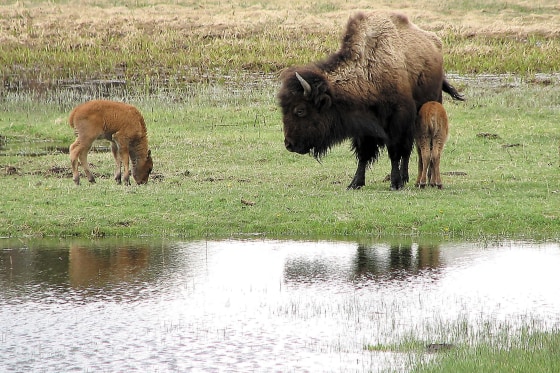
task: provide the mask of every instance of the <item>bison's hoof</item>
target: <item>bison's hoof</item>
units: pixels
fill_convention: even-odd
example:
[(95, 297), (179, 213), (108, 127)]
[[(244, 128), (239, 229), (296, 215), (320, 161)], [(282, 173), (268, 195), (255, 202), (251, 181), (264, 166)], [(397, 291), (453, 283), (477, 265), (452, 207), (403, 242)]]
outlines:
[(360, 185), (350, 184), (347, 188), (347, 190), (357, 190), (361, 189), (364, 185)]
[(78, 179), (73, 179), (73, 180), (76, 185), (80, 185), (80, 180)]

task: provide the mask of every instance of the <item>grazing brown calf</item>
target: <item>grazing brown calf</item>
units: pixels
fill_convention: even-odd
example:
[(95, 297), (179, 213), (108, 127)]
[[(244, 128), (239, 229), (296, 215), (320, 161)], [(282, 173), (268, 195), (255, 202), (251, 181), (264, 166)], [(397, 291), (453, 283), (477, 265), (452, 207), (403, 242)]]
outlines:
[(443, 106), (439, 102), (431, 101), (423, 104), (418, 114), (414, 129), (414, 137), (418, 154), (418, 175), (416, 185), (423, 189), (426, 185), (428, 175), (430, 186), (436, 186), (440, 189), (443, 187), (440, 172), (440, 159), (445, 143), (448, 139), (449, 127), (447, 114)]
[(143, 184), (147, 182), (153, 166), (151, 152), (148, 148), (146, 125), (140, 112), (134, 107), (125, 103), (102, 100), (94, 100), (82, 104), (73, 109), (69, 118), (69, 124), (74, 129), (77, 139), (70, 147), (70, 156), (74, 182), (79, 185), (78, 161), (82, 166), (90, 183), (94, 183), (95, 179), (88, 166), (87, 155), (95, 139), (105, 139), (110, 141), (112, 151), (116, 164), (114, 178), (120, 185), (121, 181), (121, 166), (124, 165), (124, 183), (130, 186), (129, 158), (132, 163), (132, 174), (137, 184)]

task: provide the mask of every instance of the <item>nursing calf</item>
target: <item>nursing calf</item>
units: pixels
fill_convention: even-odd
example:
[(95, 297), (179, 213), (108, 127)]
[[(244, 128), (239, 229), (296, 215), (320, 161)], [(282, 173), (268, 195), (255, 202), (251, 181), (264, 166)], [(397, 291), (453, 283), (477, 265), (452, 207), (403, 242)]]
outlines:
[(151, 152), (148, 148), (146, 125), (142, 116), (136, 108), (125, 103), (102, 100), (94, 100), (82, 104), (73, 109), (69, 118), (69, 124), (74, 130), (77, 138), (70, 148), (70, 156), (74, 182), (79, 186), (79, 178), (78, 163), (82, 165), (89, 182), (94, 183), (95, 179), (88, 166), (87, 155), (95, 139), (105, 139), (110, 141), (112, 151), (116, 164), (114, 179), (120, 184), (122, 175), (120, 166), (124, 166), (124, 183), (130, 185), (129, 159), (132, 163), (132, 175), (138, 184), (143, 184), (147, 182), (153, 166)]
[(440, 174), (440, 159), (445, 143), (448, 139), (449, 127), (447, 114), (443, 106), (439, 102), (431, 101), (424, 104), (419, 111), (414, 128), (414, 137), (418, 154), (418, 175), (416, 185), (423, 189), (426, 185), (428, 177), (430, 186), (436, 186), (440, 189), (443, 187)]

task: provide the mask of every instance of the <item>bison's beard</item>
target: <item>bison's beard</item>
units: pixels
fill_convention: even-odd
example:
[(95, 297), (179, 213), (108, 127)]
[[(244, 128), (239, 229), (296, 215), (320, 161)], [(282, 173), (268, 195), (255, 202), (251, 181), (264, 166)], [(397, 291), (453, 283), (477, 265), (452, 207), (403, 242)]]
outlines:
[(324, 149), (316, 147), (310, 149), (309, 154), (313, 156), (317, 161), (321, 161), (319, 160), (328, 153), (329, 148), (325, 149)]
[(317, 145), (316, 145), (310, 149), (309, 153), (318, 161), (328, 153), (331, 148), (332, 147), (338, 143), (326, 142), (322, 142), (321, 144)]

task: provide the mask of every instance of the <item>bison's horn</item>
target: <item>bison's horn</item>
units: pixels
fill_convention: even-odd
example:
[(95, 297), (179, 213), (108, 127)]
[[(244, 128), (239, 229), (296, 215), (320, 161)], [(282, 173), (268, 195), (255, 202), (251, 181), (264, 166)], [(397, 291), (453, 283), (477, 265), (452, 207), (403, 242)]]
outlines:
[(309, 83), (297, 72), (295, 72), (295, 74), (298, 80), (301, 84), (304, 90), (304, 97), (309, 95), (311, 92), (311, 87)]

